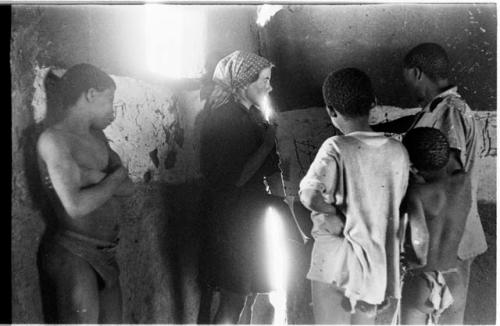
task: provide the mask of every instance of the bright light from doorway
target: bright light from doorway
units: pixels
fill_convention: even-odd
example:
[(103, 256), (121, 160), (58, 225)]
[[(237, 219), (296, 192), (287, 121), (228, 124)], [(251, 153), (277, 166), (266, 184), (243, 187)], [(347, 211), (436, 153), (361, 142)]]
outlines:
[(146, 4), (146, 10), (147, 64), (150, 71), (161, 76), (169, 78), (197, 78), (202, 75), (204, 67), (204, 57), (206, 18), (202, 10), (196, 6), (151, 4)]
[(263, 27), (269, 22), (273, 15), (283, 8), (283, 6), (281, 5), (275, 5), (265, 4), (260, 6), (259, 6), (257, 10), (257, 19), (256, 23), (261, 27)]
[(273, 324), (278, 325), (282, 325), (287, 324), (286, 308), (287, 304), (286, 297), (287, 292), (288, 256), (286, 245), (286, 240), (284, 226), (280, 216), (276, 210), (270, 207), (266, 212), (265, 221), (267, 252), (268, 263), (271, 285), (274, 290), (269, 295), (270, 302), (273, 306), (275, 310)]

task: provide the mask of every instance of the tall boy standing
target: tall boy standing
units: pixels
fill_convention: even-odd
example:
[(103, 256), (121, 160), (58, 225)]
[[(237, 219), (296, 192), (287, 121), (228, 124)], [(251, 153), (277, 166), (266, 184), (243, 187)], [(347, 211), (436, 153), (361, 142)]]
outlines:
[(458, 167), (471, 174), (472, 187), (470, 192), (471, 204), (468, 210), (468, 215), (464, 232), (459, 245), (458, 254), (459, 262), (458, 273), (445, 276), (454, 298), (454, 303), (441, 317), (441, 321), (445, 324), (462, 324), (464, 315), (470, 275), (470, 270), (473, 259), (487, 250), (486, 240), (477, 209), (477, 192), (478, 186), (477, 165), (479, 145), (479, 128), (473, 112), (457, 91), (457, 87), (449, 82), (450, 64), (447, 54), (442, 47), (434, 43), (423, 43), (411, 49), (404, 59), (404, 78), (411, 91), (423, 107), (422, 111), (417, 117), (411, 128), (422, 127), (430, 127), (439, 129), (447, 138), (451, 151), (448, 169), (452, 170)]

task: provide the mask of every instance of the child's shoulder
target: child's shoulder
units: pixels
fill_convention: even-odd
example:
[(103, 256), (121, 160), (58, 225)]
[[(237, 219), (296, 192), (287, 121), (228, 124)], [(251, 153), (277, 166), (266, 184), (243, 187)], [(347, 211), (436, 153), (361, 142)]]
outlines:
[(321, 151), (325, 152), (329, 154), (337, 153), (340, 151), (339, 147), (341, 147), (344, 140), (345, 136), (341, 135), (334, 135), (324, 140), (320, 147), (319, 151), (321, 152)]
[(412, 178), (410, 178), (410, 182), (407, 191), (408, 195), (419, 197), (437, 195), (438, 193), (445, 192), (445, 184), (441, 182), (435, 182), (431, 183), (423, 182), (417, 182)]
[(446, 201), (446, 195), (447, 191), (446, 186), (442, 183), (418, 183), (410, 182), (407, 191), (407, 196), (408, 200), (416, 202), (416, 201), (420, 202), (423, 206), (428, 215), (436, 215), (441, 209)]

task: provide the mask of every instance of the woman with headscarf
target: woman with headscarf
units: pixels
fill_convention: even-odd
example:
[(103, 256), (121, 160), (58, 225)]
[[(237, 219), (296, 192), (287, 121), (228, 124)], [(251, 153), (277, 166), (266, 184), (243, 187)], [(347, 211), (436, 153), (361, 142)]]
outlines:
[(202, 283), (220, 291), (221, 295), (219, 307), (215, 316), (214, 323), (238, 323), (239, 316), (244, 307), (246, 298), (251, 294), (270, 292), (266, 268), (263, 235), (263, 219), (266, 207), (281, 198), (268, 195), (266, 191), (265, 179), (279, 179), (282, 197), (283, 193), (279, 163), (275, 142), (276, 126), (266, 121), (260, 108), (263, 100), (272, 89), (270, 84), (272, 64), (266, 59), (255, 54), (241, 51), (235, 51), (218, 62), (213, 77), (214, 87), (205, 105), (206, 115), (202, 124), (200, 157), (202, 173), (207, 181), (208, 206), (205, 232), (208, 239), (202, 247), (200, 277)]

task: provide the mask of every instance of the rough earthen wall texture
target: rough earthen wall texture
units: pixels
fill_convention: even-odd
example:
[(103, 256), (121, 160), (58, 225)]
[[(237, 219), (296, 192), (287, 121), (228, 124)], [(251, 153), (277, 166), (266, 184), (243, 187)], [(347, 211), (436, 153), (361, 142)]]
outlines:
[(496, 4), (479, 3), (417, 4), (386, 3), (366, 5), (290, 5), (279, 11), (261, 31), (261, 38), (265, 47), (263, 53), (276, 64), (274, 83), (277, 104), (288, 109), (322, 106), (321, 85), (330, 70), (356, 66), (366, 72), (371, 78), (380, 103), (404, 107), (413, 107), (412, 101), (402, 79), (402, 59), (411, 48), (422, 42), (437, 42), (445, 48), (452, 62), (452, 81), (460, 86), (459, 90), (469, 101), (473, 109), (480, 111), (496, 111), (496, 32), (497, 27)]

